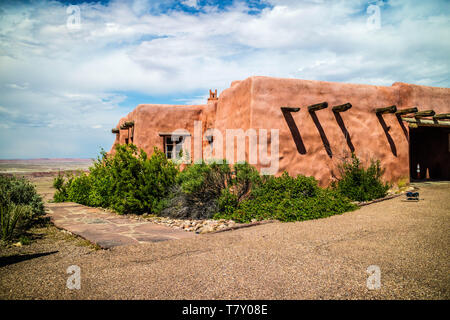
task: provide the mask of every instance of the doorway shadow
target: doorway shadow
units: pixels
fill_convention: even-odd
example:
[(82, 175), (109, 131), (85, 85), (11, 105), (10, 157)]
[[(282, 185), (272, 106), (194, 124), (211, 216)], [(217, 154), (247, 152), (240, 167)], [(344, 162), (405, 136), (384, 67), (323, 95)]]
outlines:
[(306, 154), (307, 152), (302, 139), (300, 132), (290, 111), (282, 109), (282, 112), (286, 122), (287, 123), (291, 133), (294, 141), (296, 145), (297, 151), (301, 154)]
[(390, 128), (390, 127), (387, 126), (381, 114), (377, 113), (376, 115), (384, 131), (389, 144), (392, 152), (397, 158), (397, 150), (394, 142), (389, 132)]
[(314, 111), (311, 111), (309, 112), (313, 120), (313, 121), (317, 128), (319, 132), (322, 142), (327, 153), (330, 158), (332, 158), (332, 152), (329, 141), (328, 140), (322, 126), (321, 126), (320, 122), (317, 117), (317, 116)]
[(340, 128), (343, 133), (346, 140), (348, 146), (351, 152), (353, 153), (355, 152), (355, 148), (351, 140), (350, 134), (349, 133), (346, 127), (340, 114), (341, 113), (335, 112), (333, 112), (333, 113), (338, 124)]

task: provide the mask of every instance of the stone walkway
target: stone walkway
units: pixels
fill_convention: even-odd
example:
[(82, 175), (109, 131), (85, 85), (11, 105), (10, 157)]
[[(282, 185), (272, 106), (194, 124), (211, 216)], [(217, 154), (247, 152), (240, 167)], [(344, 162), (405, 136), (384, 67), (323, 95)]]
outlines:
[(196, 233), (172, 229), (172, 228), (150, 222), (136, 220), (115, 214), (106, 212), (100, 209), (93, 208), (69, 202), (63, 203), (47, 203), (46, 206), (48, 214), (55, 225), (59, 228), (65, 229), (90, 241), (98, 245), (103, 248), (109, 248), (123, 245), (154, 242), (195, 237)]

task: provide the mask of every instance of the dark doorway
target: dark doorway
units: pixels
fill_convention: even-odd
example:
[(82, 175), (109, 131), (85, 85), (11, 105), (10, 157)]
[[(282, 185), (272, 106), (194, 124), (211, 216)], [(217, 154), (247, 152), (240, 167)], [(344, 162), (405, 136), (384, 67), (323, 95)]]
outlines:
[[(450, 128), (444, 127), (426, 127), (422, 126), (417, 128), (410, 128), (410, 172), (411, 180), (422, 180), (427, 178), (427, 170), (428, 168), (429, 178), (433, 180), (450, 180)], [(417, 165), (420, 164), (420, 175), (417, 171)]]

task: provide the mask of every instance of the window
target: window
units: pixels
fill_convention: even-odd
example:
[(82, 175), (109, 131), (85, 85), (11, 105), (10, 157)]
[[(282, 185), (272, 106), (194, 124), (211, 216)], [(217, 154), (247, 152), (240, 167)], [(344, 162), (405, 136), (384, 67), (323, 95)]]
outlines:
[(174, 159), (178, 156), (180, 156), (180, 153), (182, 149), (184, 139), (183, 135), (182, 137), (178, 137), (178, 139), (172, 139), (172, 136), (164, 136), (164, 148), (166, 156), (169, 159)]

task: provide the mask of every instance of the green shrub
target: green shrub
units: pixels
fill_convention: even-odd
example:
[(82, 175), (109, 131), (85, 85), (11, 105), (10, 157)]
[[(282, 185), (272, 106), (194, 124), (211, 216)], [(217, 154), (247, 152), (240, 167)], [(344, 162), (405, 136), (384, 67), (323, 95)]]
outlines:
[(5, 241), (10, 241), (15, 235), (19, 235), (27, 229), (41, 216), (45, 213), (42, 199), (37, 193), (33, 184), (24, 178), (20, 178), (12, 176), (0, 176), (0, 215), (1, 239)]
[(2, 241), (10, 241), (14, 236), (20, 221), (28, 219), (32, 210), (30, 206), (24, 205), (17, 205), (13, 203), (8, 203), (10, 204), (0, 206), (0, 215), (1, 237)]
[(64, 179), (64, 175), (60, 172), (59, 172), (57, 177), (55, 177), (53, 182), (53, 186), (56, 190), (53, 198), (54, 202), (62, 202), (66, 201), (67, 197), (67, 187), (70, 183), (65, 183)]
[(146, 153), (133, 145), (117, 145), (113, 156), (108, 156), (103, 150), (88, 173), (82, 173), (77, 176), (69, 175), (66, 180), (60, 175), (54, 179), (54, 186), (57, 190), (54, 197), (54, 201), (71, 201), (90, 206), (110, 207), (120, 214), (127, 213), (158, 213), (162, 208), (163, 200), (168, 194), (170, 187), (174, 184), (178, 169), (172, 162), (167, 160), (163, 152), (155, 148), (152, 155), (149, 159)]
[(37, 217), (45, 213), (44, 206), (41, 196), (37, 193), (34, 185), (23, 177), (8, 176), (0, 175), (0, 205), (5, 206), (10, 203), (21, 205), (27, 205), (31, 207), (31, 211), (30, 214), (32, 218)]
[(348, 199), (337, 192), (330, 189), (323, 189), (319, 187), (316, 180), (312, 177), (307, 177), (299, 175), (295, 178), (290, 176), (285, 172), (279, 177), (269, 177), (262, 183), (252, 190), (247, 200), (241, 202), (234, 211), (225, 211), (217, 213), (214, 217), (217, 219), (232, 219), (238, 222), (249, 222), (254, 219), (258, 220), (275, 219), (282, 221), (295, 221), (313, 219), (325, 217), (353, 210), (357, 207)]
[(388, 183), (384, 183), (381, 178), (384, 172), (378, 160), (377, 161), (371, 160), (370, 166), (367, 169), (363, 167), (359, 158), (354, 154), (352, 154), (351, 160), (346, 160), (341, 164), (339, 166), (340, 177), (333, 183), (333, 187), (340, 193), (355, 201), (368, 201), (386, 196), (387, 192), (390, 187)]
[(224, 211), (228, 212), (233, 211), (249, 192), (252, 186), (260, 183), (261, 179), (257, 170), (253, 167), (246, 163), (236, 164), (232, 168), (225, 160), (222, 163), (212, 162), (208, 164), (204, 162), (187, 166), (178, 176), (176, 180), (176, 184), (172, 190), (171, 197), (167, 199), (165, 208), (161, 212), (162, 215), (177, 218), (206, 219), (212, 218), (216, 213)]
[(76, 177), (69, 176), (70, 182), (68, 185), (67, 192), (67, 197), (71, 201), (85, 205), (90, 205), (89, 196), (91, 189), (91, 178), (86, 173), (80, 172)]

